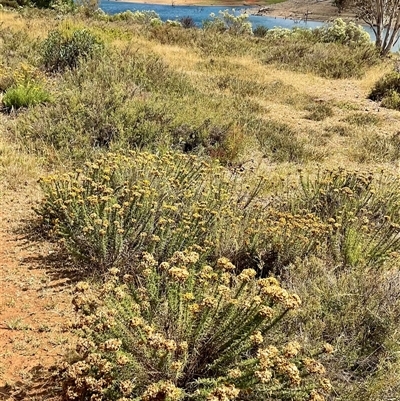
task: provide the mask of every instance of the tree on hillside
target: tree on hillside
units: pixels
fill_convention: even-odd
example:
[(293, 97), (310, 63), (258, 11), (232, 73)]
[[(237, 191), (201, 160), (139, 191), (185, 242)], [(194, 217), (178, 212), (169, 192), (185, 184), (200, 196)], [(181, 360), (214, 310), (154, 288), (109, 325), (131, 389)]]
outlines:
[(400, 32), (400, 0), (334, 0), (334, 4), (338, 7), (340, 11), (346, 8), (351, 8), (356, 12), (358, 17), (364, 21), (374, 32), (376, 39), (376, 45), (380, 52), (383, 56), (387, 55), (399, 38)]

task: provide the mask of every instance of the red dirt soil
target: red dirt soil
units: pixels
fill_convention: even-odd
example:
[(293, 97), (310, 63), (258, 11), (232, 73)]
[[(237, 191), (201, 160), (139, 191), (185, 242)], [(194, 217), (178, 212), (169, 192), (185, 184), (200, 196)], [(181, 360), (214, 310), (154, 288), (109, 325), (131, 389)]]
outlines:
[(71, 310), (69, 279), (58, 274), (57, 267), (63, 267), (61, 262), (54, 261), (54, 244), (38, 239), (27, 238), (27, 224), (32, 224), (34, 217), (32, 206), (34, 195), (25, 189), (25, 193), (2, 193), (0, 197), (0, 400), (19, 400), (24, 399), (35, 400), (54, 399), (54, 391), (47, 392), (46, 379), (48, 369), (63, 357), (69, 348), (68, 335), (62, 330)]

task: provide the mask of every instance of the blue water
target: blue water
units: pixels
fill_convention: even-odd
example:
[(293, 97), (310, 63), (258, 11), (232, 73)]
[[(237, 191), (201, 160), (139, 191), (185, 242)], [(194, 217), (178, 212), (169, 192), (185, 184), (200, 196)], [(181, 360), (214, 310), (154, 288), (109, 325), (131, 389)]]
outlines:
[[(170, 20), (178, 20), (184, 17), (189, 16), (193, 19), (197, 26), (201, 27), (203, 21), (209, 18), (211, 13), (218, 15), (219, 11), (230, 10), (237, 14), (244, 12), (250, 7), (237, 7), (234, 9), (228, 7), (210, 6), (183, 6), (161, 5), (141, 3), (131, 3), (119, 1), (107, 0), (100, 0), (100, 8), (108, 14), (116, 14), (127, 10), (136, 11), (154, 10), (163, 21)], [(314, 21), (296, 21), (289, 19), (278, 18), (265, 16), (258, 16), (250, 15), (248, 20), (252, 23), (253, 29), (259, 26), (264, 26), (268, 28), (280, 27), (285, 28), (303, 27), (304, 28), (314, 28), (322, 26), (325, 23)], [(364, 27), (371, 37), (371, 40), (374, 40), (374, 34), (370, 28)], [(399, 51), (400, 42), (393, 47), (392, 51)]]
[[(184, 17), (188, 16), (192, 17), (197, 26), (201, 26), (203, 21), (210, 18), (209, 17), (212, 12), (217, 16), (219, 11), (228, 9), (233, 10), (229, 7), (205, 6), (184, 6), (158, 5), (142, 3), (130, 3), (118, 1), (101, 0), (100, 4), (100, 8), (108, 14), (114, 14), (128, 10), (135, 11), (154, 10), (160, 17), (163, 21), (170, 20), (178, 20)], [(254, 28), (260, 25), (270, 28), (277, 27), (292, 28), (297, 26), (313, 28), (321, 26), (321, 22), (308, 21), (306, 24), (304, 21), (298, 22), (288, 19), (260, 16), (250, 16), (249, 20), (252, 24)], [(250, 7), (236, 7), (235, 13), (245, 12)]]

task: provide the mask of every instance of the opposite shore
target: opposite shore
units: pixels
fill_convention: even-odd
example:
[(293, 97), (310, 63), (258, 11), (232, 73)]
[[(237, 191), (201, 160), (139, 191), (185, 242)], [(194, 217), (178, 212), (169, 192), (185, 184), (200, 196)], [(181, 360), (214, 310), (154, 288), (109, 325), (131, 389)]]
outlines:
[(154, 5), (190, 6), (195, 6), (242, 7), (244, 6), (251, 7), (248, 12), (253, 15), (257, 15), (296, 20), (325, 21), (334, 19), (339, 17), (348, 20), (355, 20), (355, 15), (351, 13), (345, 13), (339, 14), (337, 9), (333, 4), (332, 0), (287, 0), (279, 3), (268, 5), (264, 5), (255, 1), (225, 1), (215, 2), (211, 0), (149, 0), (145, 1), (139, 0), (122, 0), (126, 2)]

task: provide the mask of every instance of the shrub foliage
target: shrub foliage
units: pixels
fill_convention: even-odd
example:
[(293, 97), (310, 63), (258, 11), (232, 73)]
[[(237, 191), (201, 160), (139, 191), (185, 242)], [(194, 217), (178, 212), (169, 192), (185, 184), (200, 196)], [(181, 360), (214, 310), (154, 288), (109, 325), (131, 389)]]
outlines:
[(113, 265), (127, 265), (133, 257), (144, 250), (151, 251), (157, 259), (169, 257), (174, 251), (184, 248), (199, 247), (205, 252), (217, 252), (224, 246), (225, 226), (229, 224), (233, 228), (238, 224), (234, 221), (250, 204), (260, 187), (258, 186), (246, 193), (240, 192), (240, 183), (233, 178), (225, 177), (221, 168), (195, 157), (169, 153), (159, 156), (148, 153), (131, 152), (127, 157), (120, 154), (108, 154), (91, 163), (87, 163), (85, 169), (59, 177), (55, 176), (42, 180), (42, 187), (47, 195), (39, 212), (51, 223), (55, 223), (55, 229), (64, 239), (66, 245), (72, 252), (103, 271)]
[[(268, 337), (287, 312), (300, 306), (299, 296), (283, 289), (275, 278), (255, 279), (256, 271), (248, 268), (236, 276), (233, 265), (227, 258), (220, 258), (213, 266), (201, 264), (197, 252), (175, 252), (170, 259), (158, 264), (151, 254), (143, 253), (132, 275), (127, 274), (120, 281), (117, 269), (111, 269), (111, 276), (99, 292), (93, 291), (87, 283), (79, 283), (74, 301), (80, 317), (75, 325), (82, 335), (77, 347), (77, 358), (65, 367), (62, 373), (66, 400), (91, 400), (101, 397), (111, 400), (233, 400), (237, 398), (243, 400), (319, 400), (330, 391), (330, 382), (324, 377), (325, 369), (310, 353), (304, 352), (298, 342), (290, 342), (279, 348)], [(333, 349), (326, 344), (325, 351), (329, 353)]]
[(80, 61), (90, 58), (97, 52), (103, 48), (103, 43), (90, 32), (85, 29), (80, 30), (76, 30), (71, 33), (64, 32), (57, 30), (50, 32), (48, 38), (42, 43), (42, 54), (43, 64), (47, 71), (52, 72), (61, 72), (67, 69), (75, 69)]
[(376, 82), (372, 90), (369, 95), (369, 99), (376, 101), (381, 101), (381, 105), (384, 107), (391, 108), (396, 110), (400, 110), (400, 72), (392, 72), (385, 75)]

